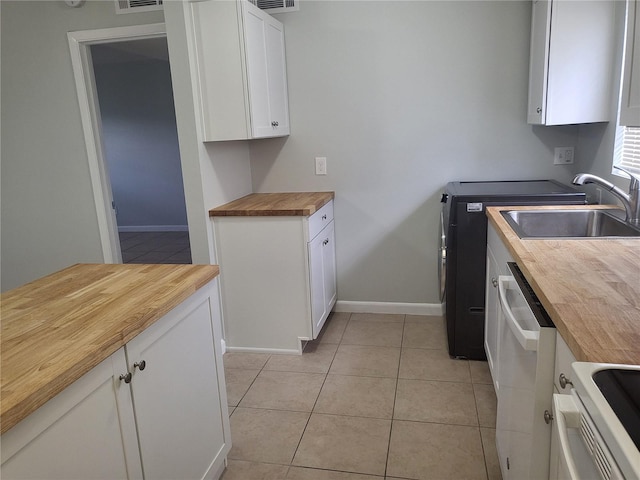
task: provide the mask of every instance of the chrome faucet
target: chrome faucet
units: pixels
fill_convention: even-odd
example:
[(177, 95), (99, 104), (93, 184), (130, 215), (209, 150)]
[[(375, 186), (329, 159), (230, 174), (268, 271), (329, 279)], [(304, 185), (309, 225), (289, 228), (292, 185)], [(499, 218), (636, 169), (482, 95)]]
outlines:
[(621, 189), (610, 182), (599, 177), (588, 173), (577, 174), (573, 180), (573, 184), (580, 185), (591, 183), (597, 184), (609, 191), (620, 199), (625, 209), (626, 215), (626, 222), (636, 226), (640, 225), (640, 176), (629, 171), (624, 168), (617, 166), (613, 167), (628, 174), (631, 178), (628, 195)]

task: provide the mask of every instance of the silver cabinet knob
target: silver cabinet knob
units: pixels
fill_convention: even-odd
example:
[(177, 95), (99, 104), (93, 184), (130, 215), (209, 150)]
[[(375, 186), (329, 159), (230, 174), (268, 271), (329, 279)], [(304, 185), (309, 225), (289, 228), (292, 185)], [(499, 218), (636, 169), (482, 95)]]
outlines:
[(119, 377), (120, 380), (123, 381), (128, 384), (129, 383), (131, 382), (132, 378), (132, 374), (129, 372), (125, 373), (127, 374), (121, 374)]
[(326, 214), (322, 216), (322, 220), (326, 220), (327, 219), (327, 215)]
[(497, 287), (498, 283), (496, 278), (494, 277), (492, 277), (491, 280), (491, 282), (494, 288)]
[(279, 124), (280, 123), (276, 121), (272, 121), (271, 123), (272, 127), (277, 127)]
[(133, 364), (134, 370), (137, 368), (141, 371), (143, 371), (146, 367), (146, 361), (144, 360), (139, 361), (141, 362), (137, 362)]
[(573, 383), (566, 377), (564, 373), (561, 373), (559, 376), (559, 383), (562, 389), (564, 389), (569, 385), (573, 386)]
[(323, 245), (327, 245), (329, 243), (329, 239), (328, 238), (323, 241)]
[(540, 114), (542, 112), (542, 108), (540, 107), (539, 107), (536, 109), (536, 113)]
[(547, 410), (545, 410), (544, 413), (544, 420), (546, 424), (550, 424), (553, 419), (553, 415)]

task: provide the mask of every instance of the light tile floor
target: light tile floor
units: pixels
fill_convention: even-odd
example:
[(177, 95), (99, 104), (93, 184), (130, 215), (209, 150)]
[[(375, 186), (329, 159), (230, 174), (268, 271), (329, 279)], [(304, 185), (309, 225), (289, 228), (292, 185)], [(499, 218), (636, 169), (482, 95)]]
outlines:
[(122, 254), (124, 263), (149, 264), (190, 264), (192, 262), (188, 232), (120, 232), (119, 235)]
[(318, 340), (308, 343), (302, 356), (237, 353), (227, 353), (224, 357), (233, 446), (223, 480), (377, 480), (419, 479), (492, 480), (501, 479), (495, 447), (496, 400), (486, 362), (450, 359), (447, 352), (443, 317), (332, 313)]

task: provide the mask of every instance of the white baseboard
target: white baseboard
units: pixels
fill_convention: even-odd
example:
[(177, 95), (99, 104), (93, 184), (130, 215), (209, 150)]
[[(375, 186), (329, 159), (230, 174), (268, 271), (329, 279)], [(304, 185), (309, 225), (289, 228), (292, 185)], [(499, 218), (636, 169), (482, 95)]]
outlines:
[(297, 355), (301, 355), (301, 350), (293, 349), (279, 349), (265, 348), (243, 347), (236, 347), (226, 346), (226, 351), (229, 352), (255, 353), (281, 354)]
[(118, 226), (118, 232), (153, 232), (176, 231), (188, 231), (188, 225), (140, 225), (138, 226)]
[(412, 303), (388, 302), (373, 302), (351, 301), (344, 301), (338, 300), (334, 308), (334, 312), (363, 313), (398, 314), (416, 315), (439, 316), (443, 315), (443, 308), (442, 304)]

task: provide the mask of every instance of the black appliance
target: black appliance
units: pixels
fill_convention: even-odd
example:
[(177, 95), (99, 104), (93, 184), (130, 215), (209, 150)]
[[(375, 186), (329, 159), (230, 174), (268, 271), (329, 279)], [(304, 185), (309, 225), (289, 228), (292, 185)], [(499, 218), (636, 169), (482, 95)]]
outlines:
[(550, 205), (586, 204), (585, 194), (553, 180), (529, 181), (455, 182), (448, 183), (442, 196), (441, 231), (439, 269), (440, 292), (445, 311), (449, 351), (450, 356), (480, 360), (486, 360), (484, 348), (484, 325), (487, 225), (486, 206)]

